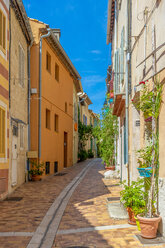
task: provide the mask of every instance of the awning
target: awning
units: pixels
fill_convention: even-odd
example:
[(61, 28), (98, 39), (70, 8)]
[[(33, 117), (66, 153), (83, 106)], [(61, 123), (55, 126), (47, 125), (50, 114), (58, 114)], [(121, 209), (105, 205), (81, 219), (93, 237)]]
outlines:
[(114, 99), (113, 114), (114, 116), (115, 114), (118, 118), (120, 116), (122, 111), (125, 106), (125, 93), (120, 93), (122, 94), (116, 94)]

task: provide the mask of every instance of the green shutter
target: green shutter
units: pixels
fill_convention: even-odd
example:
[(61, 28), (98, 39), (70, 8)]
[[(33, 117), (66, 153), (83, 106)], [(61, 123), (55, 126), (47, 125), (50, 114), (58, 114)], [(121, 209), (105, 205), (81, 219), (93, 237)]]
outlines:
[(120, 54), (120, 73), (121, 71), (120, 78), (120, 82), (122, 85), (124, 78), (124, 26), (121, 33), (121, 44), (120, 49), (121, 47)]

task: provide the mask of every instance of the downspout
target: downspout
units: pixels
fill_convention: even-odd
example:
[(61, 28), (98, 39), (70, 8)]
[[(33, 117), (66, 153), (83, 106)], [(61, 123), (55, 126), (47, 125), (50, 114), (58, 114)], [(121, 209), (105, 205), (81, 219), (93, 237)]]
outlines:
[(51, 28), (47, 29), (48, 33), (44, 35), (41, 36), (40, 39), (39, 56), (39, 111), (38, 115), (39, 114), (38, 131), (38, 157), (40, 161), (41, 155), (41, 105), (42, 89), (42, 40), (45, 38), (49, 37), (51, 34), (51, 29), (49, 29)]
[[(33, 44), (33, 42), (31, 42), (28, 46), (28, 151), (30, 151), (31, 147), (31, 135), (30, 120), (30, 114), (31, 112), (30, 113), (31, 108), (30, 103), (31, 105), (31, 77), (30, 62), (30, 51)], [(26, 170), (25, 168), (26, 174), (28, 170), (29, 171), (30, 166), (29, 159), (27, 159), (27, 167)], [(28, 174), (25, 175), (27, 176), (25, 177), (28, 182)]]
[(130, 174), (129, 157), (129, 120), (129, 95), (131, 92), (131, 0), (127, 0), (127, 46), (126, 71), (126, 98), (125, 109), (126, 127), (126, 157), (127, 171), (127, 175), (128, 185), (130, 185)]

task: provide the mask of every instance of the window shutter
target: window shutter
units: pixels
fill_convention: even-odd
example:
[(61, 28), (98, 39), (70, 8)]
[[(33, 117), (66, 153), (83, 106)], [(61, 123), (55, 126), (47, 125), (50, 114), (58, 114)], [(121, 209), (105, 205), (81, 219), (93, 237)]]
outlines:
[(117, 88), (117, 52), (115, 52), (115, 60), (114, 73), (114, 89), (115, 95), (117, 92), (116, 93), (117, 89), (116, 91)]
[(2, 46), (2, 32), (3, 28), (2, 23), (2, 12), (0, 10), (0, 46)]
[(20, 44), (19, 46), (19, 81), (20, 85), (24, 86), (24, 81), (25, 67), (25, 59), (24, 52)]
[(20, 85), (22, 81), (21, 66), (21, 47), (19, 44), (19, 81)]
[(5, 157), (5, 109), (4, 111), (1, 107), (0, 109), (0, 157)]
[(116, 52), (116, 93), (119, 93), (119, 78), (120, 80), (119, 73), (119, 48)]
[(3, 48), (6, 49), (6, 19), (4, 15), (3, 18)]
[(21, 70), (22, 78), (22, 85), (24, 88), (24, 79), (25, 75), (24, 77), (25, 73), (25, 62), (24, 64), (25, 61), (23, 48), (22, 50), (21, 48), (22, 52), (21, 60), (22, 64), (21, 62), (22, 66)]
[(121, 53), (120, 62), (121, 60), (120, 65), (120, 73), (121, 71), (120, 80), (121, 84), (123, 84), (124, 76), (124, 26), (121, 33)]

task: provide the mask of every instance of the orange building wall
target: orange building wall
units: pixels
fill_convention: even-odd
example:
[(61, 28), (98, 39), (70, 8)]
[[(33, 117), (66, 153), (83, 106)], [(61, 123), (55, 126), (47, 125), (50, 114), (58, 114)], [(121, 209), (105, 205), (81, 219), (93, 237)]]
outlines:
[[(56, 54), (51, 48), (47, 41), (43, 40), (42, 53), (42, 100), (41, 131), (41, 160), (44, 162), (48, 161), (51, 164), (50, 169), (50, 173), (54, 173), (54, 162), (58, 160), (58, 167), (59, 171), (62, 170), (64, 163), (64, 132), (68, 132), (67, 166), (71, 166), (73, 163), (73, 79), (70, 74), (66, 68), (59, 59)], [(38, 94), (36, 95), (32, 95), (31, 104), (31, 150), (38, 151), (38, 101)], [(39, 80), (39, 44), (37, 44), (32, 47), (31, 52), (31, 88), (38, 88)], [(51, 126), (50, 130), (46, 128), (46, 108), (51, 111)], [(51, 56), (51, 74), (46, 69), (46, 54), (47, 50)], [(54, 131), (54, 114), (57, 114), (59, 117), (59, 131), (57, 132)], [(59, 83), (55, 79), (55, 63), (59, 64)], [(67, 107), (68, 111), (65, 114), (65, 102), (67, 102)]]

